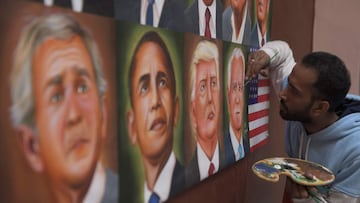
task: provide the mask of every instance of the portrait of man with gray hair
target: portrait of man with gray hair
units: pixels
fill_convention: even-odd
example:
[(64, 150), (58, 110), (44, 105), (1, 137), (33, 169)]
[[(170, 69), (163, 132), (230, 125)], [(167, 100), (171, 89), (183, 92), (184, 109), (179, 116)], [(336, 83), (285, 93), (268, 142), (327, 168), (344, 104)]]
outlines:
[(227, 152), (226, 156), (227, 163), (233, 163), (243, 158), (250, 152), (248, 140), (244, 137), (244, 126), (243, 124), (245, 100), (244, 96), (245, 88), (244, 84), (245, 78), (245, 59), (243, 51), (240, 47), (237, 47), (232, 50), (232, 53), (228, 63), (227, 74), (227, 81), (226, 86), (227, 100), (228, 110), (230, 121), (228, 125), (228, 131), (225, 135), (224, 142), (224, 147)]
[(50, 191), (58, 202), (118, 202), (118, 176), (101, 163), (100, 158), (104, 141), (106, 137), (107, 112), (105, 103), (106, 85), (100, 59), (95, 40), (73, 17), (65, 14), (52, 14), (34, 18), (30, 23), (25, 26), (20, 35), (14, 55), (14, 62), (11, 74), (11, 115), (12, 123), (21, 141), (24, 154), (29, 165), (34, 171), (44, 176)]

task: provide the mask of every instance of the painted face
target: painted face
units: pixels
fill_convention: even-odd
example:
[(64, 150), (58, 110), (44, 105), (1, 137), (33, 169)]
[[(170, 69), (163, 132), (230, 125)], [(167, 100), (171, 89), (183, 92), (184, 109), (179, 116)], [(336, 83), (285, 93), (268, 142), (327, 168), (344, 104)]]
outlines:
[(258, 21), (262, 23), (266, 22), (267, 15), (268, 11), (269, 0), (256, 0), (257, 12), (257, 17)]
[(132, 78), (132, 86), (134, 122), (134, 127), (136, 135), (136, 139), (140, 147), (143, 157), (150, 159), (157, 159), (165, 154), (168, 154), (172, 150), (173, 131), (173, 127), (175, 124), (175, 108), (176, 102), (171, 89), (171, 85), (176, 81), (171, 81), (170, 75), (168, 71), (165, 55), (160, 46), (153, 42), (145, 42), (140, 48), (137, 53), (135, 60), (136, 60), (134, 78)]
[(212, 140), (217, 139), (218, 127), (219, 122), (220, 102), (220, 84), (218, 80), (217, 70), (217, 66), (214, 59), (209, 61), (200, 61), (197, 65), (197, 71), (195, 81), (195, 97), (192, 103), (192, 107), (194, 116), (195, 124), (199, 140), (205, 142)]
[(234, 12), (235, 11), (240, 12), (242, 13), (243, 11), (244, 5), (245, 7), (246, 0), (231, 0), (231, 6)]
[(288, 85), (280, 94), (280, 114), (284, 120), (288, 120), (304, 122), (311, 122), (311, 109), (314, 101), (312, 96), (315, 89), (311, 86), (317, 81), (317, 75), (315, 71), (311, 69), (305, 67), (301, 64), (297, 64), (288, 78)]
[(230, 85), (228, 88), (228, 98), (230, 119), (232, 127), (234, 131), (239, 131), (241, 130), (242, 122), (243, 111), (244, 101), (244, 76), (245, 68), (243, 62), (243, 58), (241, 57), (236, 57), (232, 59), (231, 65), (232, 69), (231, 70)]
[(55, 184), (74, 187), (78, 187), (86, 181), (90, 181), (98, 160), (102, 136), (103, 117), (101, 109), (101, 104), (97, 88), (92, 62), (87, 50), (81, 38), (76, 36), (66, 40), (62, 40), (51, 38), (47, 39), (36, 49), (33, 60), (33, 72), (32, 77), (35, 100), (35, 111), (36, 131), (38, 135), (39, 147), (40, 155), (44, 165), (45, 172)]
[(204, 4), (207, 6), (211, 6), (213, 2), (213, 0), (203, 0)]

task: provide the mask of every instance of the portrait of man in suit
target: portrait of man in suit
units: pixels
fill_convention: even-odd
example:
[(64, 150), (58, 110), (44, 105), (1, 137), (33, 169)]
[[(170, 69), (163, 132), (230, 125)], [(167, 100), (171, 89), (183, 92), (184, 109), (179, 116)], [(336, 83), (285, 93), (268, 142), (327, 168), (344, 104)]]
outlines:
[(12, 100), (11, 113), (12, 122), (20, 138), (25, 157), (31, 168), (36, 172), (44, 176), (53, 195), (58, 202), (86, 202), (90, 200), (100, 202), (116, 202), (118, 198), (118, 176), (104, 166), (100, 160), (103, 144), (106, 138), (107, 114), (105, 102), (106, 98), (106, 82), (104, 78), (100, 57), (93, 38), (73, 17), (65, 14), (52, 14), (34, 18), (22, 31), (15, 50), (14, 61), (11, 76), (11, 96)]
[(270, 34), (268, 28), (269, 27), (268, 22), (270, 4), (270, 0), (255, 0), (256, 14), (256, 21), (251, 34), (251, 44), (252, 46), (261, 47), (267, 42), (270, 40)]
[(185, 31), (194, 33), (209, 38), (217, 38), (222, 39), (222, 8), (220, 0), (195, 0), (185, 11)]
[(190, 82), (189, 86), (190, 92), (190, 114), (192, 131), (196, 139), (196, 147), (192, 158), (186, 168), (186, 181), (187, 187), (191, 186), (198, 182), (219, 171), (223, 166), (223, 153), (221, 153), (219, 141), (220, 128), (219, 125), (221, 108), (220, 97), (221, 97), (219, 71), (219, 51), (217, 46), (214, 42), (206, 40), (201, 40), (196, 46), (192, 56), (189, 73), (190, 73)]
[(245, 63), (245, 58), (242, 50), (239, 46), (233, 49), (228, 65), (227, 73), (228, 79), (226, 85), (227, 99), (228, 109), (230, 120), (228, 131), (225, 135), (224, 144), (226, 150), (230, 151), (226, 153), (227, 157), (227, 162), (232, 163), (239, 160), (243, 158), (250, 152), (248, 140), (243, 136), (244, 128), (243, 124), (244, 108), (244, 102), (245, 100), (244, 95)]
[(174, 127), (178, 123), (179, 107), (179, 100), (176, 93), (176, 84), (173, 64), (167, 47), (160, 35), (154, 31), (150, 31), (145, 33), (139, 41), (132, 56), (129, 74), (129, 82), (131, 107), (127, 112), (127, 122), (129, 137), (132, 144), (139, 146), (141, 155), (142, 163), (145, 170), (144, 197), (144, 202), (162, 202), (182, 191), (185, 185), (184, 169), (181, 163), (177, 159), (173, 151)]
[(223, 19), (222, 24), (223, 32), (222, 30), (224, 40), (234, 42), (241, 44), (250, 45), (251, 27), (251, 20), (248, 8), (248, 0), (231, 0), (230, 5), (223, 13)]
[(184, 1), (182, 0), (125, 0), (115, 0), (115, 18), (118, 20), (125, 20), (131, 22), (155, 27), (159, 27), (181, 32), (185, 30), (183, 29), (184, 23)]

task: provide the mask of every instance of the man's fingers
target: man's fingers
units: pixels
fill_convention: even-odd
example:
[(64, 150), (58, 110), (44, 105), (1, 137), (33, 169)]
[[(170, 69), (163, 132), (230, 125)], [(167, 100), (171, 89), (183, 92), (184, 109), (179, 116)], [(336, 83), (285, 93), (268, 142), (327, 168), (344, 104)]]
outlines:
[(269, 57), (264, 51), (260, 50), (259, 51), (253, 52), (248, 55), (248, 69), (246, 75), (246, 79), (250, 79), (256, 77), (256, 75), (260, 73), (260, 71), (268, 65), (269, 61)]

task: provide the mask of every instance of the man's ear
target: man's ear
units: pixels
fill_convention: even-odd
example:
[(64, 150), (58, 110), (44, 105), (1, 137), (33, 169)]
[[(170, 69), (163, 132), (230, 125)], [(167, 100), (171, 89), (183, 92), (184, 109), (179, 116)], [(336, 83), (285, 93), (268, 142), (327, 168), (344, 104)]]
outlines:
[(177, 126), (176, 125), (178, 121), (179, 113), (180, 106), (179, 108), (180, 103), (179, 105), (179, 100), (177, 96), (175, 99), (174, 114), (174, 121), (173, 126)]
[(101, 133), (102, 133), (101, 137), (104, 141), (106, 139), (107, 135), (107, 130), (108, 118), (107, 114), (108, 115), (107, 101), (107, 97), (106, 94), (104, 94), (101, 99), (102, 99), (101, 116), (102, 116)]
[(40, 173), (43, 172), (43, 165), (40, 153), (39, 142), (39, 140), (32, 129), (26, 125), (20, 125), (17, 129), (17, 134), (20, 139), (21, 143), (26, 159), (30, 165), (33, 170)]
[(313, 107), (313, 111), (312, 111), (315, 116), (318, 116), (322, 114), (327, 112), (330, 106), (329, 102), (324, 100), (318, 100), (320, 101), (315, 101)]
[(197, 129), (196, 117), (195, 110), (195, 106), (194, 101), (191, 101), (190, 108), (191, 108), (190, 112), (191, 110), (190, 115), (192, 124), (195, 129)]
[(135, 121), (133, 109), (129, 109), (131, 110), (128, 110), (126, 117), (127, 126), (129, 138), (132, 144), (135, 145), (137, 142), (137, 138), (136, 123)]
[(226, 91), (227, 96), (226, 101), (229, 109), (230, 103), (230, 88), (232, 87), (228, 87), (227, 86)]

